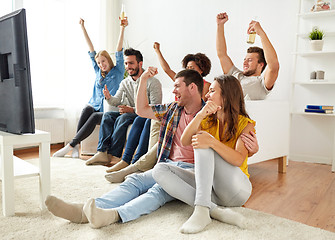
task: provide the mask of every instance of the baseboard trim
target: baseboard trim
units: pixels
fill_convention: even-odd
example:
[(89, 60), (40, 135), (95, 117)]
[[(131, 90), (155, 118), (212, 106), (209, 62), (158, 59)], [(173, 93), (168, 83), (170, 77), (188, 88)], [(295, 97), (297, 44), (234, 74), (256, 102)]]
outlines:
[(314, 155), (310, 155), (296, 154), (292, 154), (290, 155), (289, 156), (289, 160), (301, 162), (316, 163), (320, 164), (324, 164), (331, 165), (332, 163), (332, 159), (329, 157), (320, 156)]

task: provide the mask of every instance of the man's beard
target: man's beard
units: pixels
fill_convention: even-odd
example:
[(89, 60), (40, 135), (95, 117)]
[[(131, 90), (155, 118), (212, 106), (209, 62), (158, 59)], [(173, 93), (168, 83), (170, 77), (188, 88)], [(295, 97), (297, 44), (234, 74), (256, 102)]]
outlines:
[(251, 69), (253, 70), (250, 70), (243, 72), (243, 75), (248, 76), (254, 75), (256, 73), (256, 69)]
[(136, 76), (137, 76), (139, 72), (139, 68), (138, 67), (134, 69), (135, 73), (133, 74), (129, 74), (131, 77)]

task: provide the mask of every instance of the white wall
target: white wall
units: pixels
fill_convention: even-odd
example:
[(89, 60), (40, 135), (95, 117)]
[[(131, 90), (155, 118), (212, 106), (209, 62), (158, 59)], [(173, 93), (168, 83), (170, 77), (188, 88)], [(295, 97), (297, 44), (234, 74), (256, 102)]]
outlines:
[[(242, 67), (242, 61), (249, 46), (246, 42), (247, 35), (246, 33), (249, 22), (253, 16), (257, 16), (277, 52), (281, 67), (277, 83), (268, 99), (289, 99), (289, 83), (291, 71), (291, 66), (294, 37), (296, 6), (289, 0), (278, 1), (258, 0), (249, 1), (203, 0), (163, 0), (123, 0), (129, 20), (129, 26), (126, 32), (126, 40), (130, 46), (140, 50), (144, 56), (144, 67), (151, 65), (159, 67), (160, 74), (158, 76), (165, 88), (172, 88), (172, 82), (160, 67), (152, 46), (154, 41), (161, 42), (161, 51), (173, 70), (178, 71), (182, 69), (181, 60), (187, 53), (204, 52), (212, 61), (212, 71), (205, 79), (211, 83), (214, 77), (222, 73), (216, 53), (215, 45), (216, 31), (216, 14), (220, 12), (227, 12), (229, 16), (229, 21), (226, 25), (226, 33), (228, 53), (237, 67)], [(256, 45), (261, 46), (259, 38), (257, 38)], [(164, 99), (169, 98), (164, 95)]]

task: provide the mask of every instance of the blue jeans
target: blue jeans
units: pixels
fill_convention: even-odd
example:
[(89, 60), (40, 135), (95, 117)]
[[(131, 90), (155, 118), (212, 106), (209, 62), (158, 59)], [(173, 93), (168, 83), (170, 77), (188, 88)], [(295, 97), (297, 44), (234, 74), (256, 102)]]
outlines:
[[(151, 119), (143, 118), (139, 116), (137, 116), (134, 121), (130, 131), (128, 137), (126, 144), (124, 154), (123, 152), (122, 160), (128, 163), (128, 164), (133, 163), (134, 163), (143, 155), (148, 151), (149, 136), (150, 134)], [(134, 155), (136, 149), (136, 152), (135, 157)]]
[[(124, 182), (117, 187), (102, 196), (102, 197), (95, 199), (96, 205), (98, 208), (107, 209), (115, 208), (117, 210), (121, 220), (124, 223), (138, 218), (142, 215), (151, 213), (168, 202), (175, 199), (165, 192), (155, 181), (152, 176), (152, 169), (143, 173), (129, 175)], [(174, 162), (167, 159), (167, 163), (187, 169), (191, 169), (195, 166), (189, 163), (181, 162)]]
[(127, 130), (128, 126), (132, 123), (137, 116), (135, 113), (127, 113), (121, 114), (118, 112), (108, 112), (104, 113), (101, 121), (99, 132), (99, 141), (97, 151), (103, 152), (107, 151), (107, 153), (120, 158), (122, 154), (123, 149), (126, 139)]

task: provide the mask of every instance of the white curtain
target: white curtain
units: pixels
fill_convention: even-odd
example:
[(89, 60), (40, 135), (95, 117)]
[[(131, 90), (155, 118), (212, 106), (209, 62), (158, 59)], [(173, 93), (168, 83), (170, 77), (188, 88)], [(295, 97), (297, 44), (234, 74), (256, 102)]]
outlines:
[(1, 17), (11, 12), (12, 10), (12, 0), (1, 0), (0, 3), (0, 17)]
[[(88, 56), (88, 47), (83, 36), (79, 23), (80, 18), (85, 19), (85, 26), (92, 41), (96, 51), (105, 49), (111, 52), (115, 52), (115, 46), (118, 35), (118, 28), (115, 35), (115, 29), (118, 25), (117, 17), (113, 14), (119, 14), (119, 0), (102, 0), (98, 1), (84, 0), (13, 0), (13, 4), (5, 1), (14, 7), (9, 12), (22, 7), (26, 9), (27, 17), (27, 26), (33, 98), (35, 107), (52, 107), (63, 108), (66, 119), (65, 139), (68, 141), (74, 136), (76, 130), (77, 120), (82, 109), (89, 100), (92, 94), (95, 77), (90, 58)], [(6, 8), (2, 8), (1, 2), (1, 10)]]

